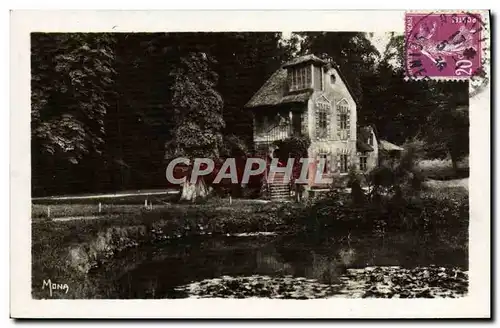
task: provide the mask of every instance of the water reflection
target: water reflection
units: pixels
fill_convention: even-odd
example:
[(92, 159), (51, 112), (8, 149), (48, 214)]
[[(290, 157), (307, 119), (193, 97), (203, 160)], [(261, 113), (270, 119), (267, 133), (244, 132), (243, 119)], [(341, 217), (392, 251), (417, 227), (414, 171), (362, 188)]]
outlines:
[(333, 240), (316, 243), (301, 241), (294, 237), (246, 237), (194, 238), (158, 245), (139, 248), (115, 258), (103, 271), (96, 273), (95, 280), (112, 281), (111, 291), (106, 292), (106, 298), (168, 298), (187, 297), (186, 293), (178, 291), (176, 287), (198, 281), (226, 276), (236, 277), (258, 275), (276, 277), (292, 276), (313, 279), (324, 284), (338, 284), (348, 268), (363, 268), (369, 266), (401, 266), (407, 268), (432, 265), (460, 266), (466, 269), (467, 254), (463, 248), (455, 247), (440, 248), (438, 242), (417, 236), (395, 236), (389, 240), (371, 236), (364, 236), (346, 243), (338, 243)]

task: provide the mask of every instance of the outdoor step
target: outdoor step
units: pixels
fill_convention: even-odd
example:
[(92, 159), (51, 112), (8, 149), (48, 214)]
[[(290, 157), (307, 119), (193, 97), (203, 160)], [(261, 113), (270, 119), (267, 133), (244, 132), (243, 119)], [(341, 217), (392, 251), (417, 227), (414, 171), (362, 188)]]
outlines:
[(288, 193), (280, 193), (278, 194), (271, 194), (271, 197), (287, 197), (291, 195)]
[(271, 190), (271, 193), (290, 193), (290, 190), (283, 189), (281, 190)]
[(284, 197), (271, 197), (271, 200), (288, 200), (291, 198), (288, 196)]
[(283, 187), (277, 188), (279, 187), (273, 187), (275, 188), (270, 188), (271, 191), (277, 191), (275, 192), (284, 191), (290, 191), (290, 188)]
[(270, 193), (273, 195), (281, 195), (279, 194), (283, 195), (287, 194), (287, 195), (291, 193), (288, 191), (274, 191)]
[(287, 183), (272, 183), (274, 184), (269, 184), (270, 187), (274, 187), (272, 186), (279, 187), (289, 187), (291, 186)]
[(286, 185), (281, 185), (283, 186), (270, 186), (269, 189), (272, 190), (290, 190), (290, 187)]

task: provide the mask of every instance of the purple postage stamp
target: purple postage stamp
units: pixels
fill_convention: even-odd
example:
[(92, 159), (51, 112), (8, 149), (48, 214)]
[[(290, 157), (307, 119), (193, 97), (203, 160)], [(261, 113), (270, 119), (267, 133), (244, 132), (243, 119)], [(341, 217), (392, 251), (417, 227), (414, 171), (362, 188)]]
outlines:
[(449, 13), (444, 12), (430, 13), (422, 13), (410, 12), (405, 14), (405, 66), (407, 78), (456, 79), (467, 79), (481, 73), (482, 37), (483, 23), (480, 15), (465, 12)]

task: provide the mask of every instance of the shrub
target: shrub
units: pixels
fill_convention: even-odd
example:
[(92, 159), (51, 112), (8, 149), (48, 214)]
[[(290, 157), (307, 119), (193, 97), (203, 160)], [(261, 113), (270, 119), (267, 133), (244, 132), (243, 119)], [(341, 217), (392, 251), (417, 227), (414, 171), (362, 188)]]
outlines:
[(373, 186), (371, 198), (380, 201), (381, 195), (387, 195), (397, 201), (414, 197), (418, 197), (423, 187), (424, 178), (420, 171), (416, 166), (417, 152), (415, 149), (409, 146), (405, 151), (401, 158), (399, 163), (395, 167), (381, 166), (371, 171), (368, 177), (369, 183)]
[(280, 159), (285, 160), (289, 158), (296, 158), (307, 157), (308, 153), (308, 150), (310, 146), (311, 142), (308, 136), (293, 136), (286, 139), (280, 140), (275, 142), (275, 145), (279, 147)]
[(351, 192), (352, 202), (355, 204), (364, 204), (366, 200), (366, 197), (363, 190), (361, 186), (361, 177), (355, 167), (351, 167), (349, 171), (348, 179), (348, 183), (347, 185), (350, 189), (351, 187)]

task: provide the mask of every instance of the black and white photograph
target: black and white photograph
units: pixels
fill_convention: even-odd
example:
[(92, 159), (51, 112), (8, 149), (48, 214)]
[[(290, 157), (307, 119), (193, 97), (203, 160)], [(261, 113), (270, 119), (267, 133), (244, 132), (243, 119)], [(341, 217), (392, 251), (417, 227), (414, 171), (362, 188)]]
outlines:
[[(472, 116), (474, 95), (489, 106), (488, 47), (475, 44), (474, 34), (481, 30), (482, 38), (490, 38), (487, 23), (458, 18), (462, 26), (446, 41), (439, 41), (449, 13), (436, 15), (437, 27), (430, 18), (415, 32), (409, 31), (402, 12), (398, 30), (358, 29), (238, 31), (29, 31), (30, 112), (28, 146), (23, 150), (29, 160), (30, 238), (28, 251), (31, 300), (152, 300), (207, 299), (296, 300), (339, 299), (439, 299), (451, 302), (471, 296), (471, 220), (490, 220), (483, 213), (471, 211), (472, 183), (479, 192), (483, 187), (472, 181), (472, 165), (489, 165), (489, 150), (473, 150)], [(453, 61), (457, 77), (437, 76)], [(439, 54), (417, 46), (436, 39)], [(473, 66), (469, 77), (460, 74)]]

